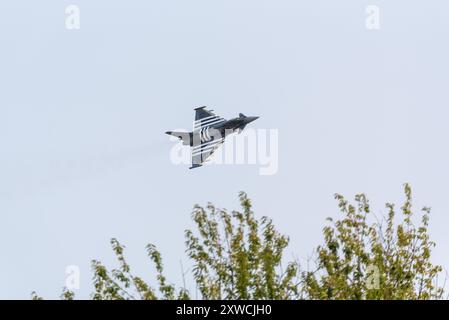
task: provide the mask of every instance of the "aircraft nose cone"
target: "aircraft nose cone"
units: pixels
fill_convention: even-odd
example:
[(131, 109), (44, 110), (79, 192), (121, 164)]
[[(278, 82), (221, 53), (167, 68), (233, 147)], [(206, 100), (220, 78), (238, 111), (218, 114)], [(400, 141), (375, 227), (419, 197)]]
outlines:
[(260, 117), (256, 116), (253, 116), (255, 117), (248, 117), (249, 122), (252, 122), (258, 119)]

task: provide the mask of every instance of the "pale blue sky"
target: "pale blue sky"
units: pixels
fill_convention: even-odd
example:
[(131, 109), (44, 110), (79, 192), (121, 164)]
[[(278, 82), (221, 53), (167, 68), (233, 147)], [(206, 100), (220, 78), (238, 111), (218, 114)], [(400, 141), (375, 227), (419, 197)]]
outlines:
[[(114, 236), (127, 245), (129, 259), (138, 274), (148, 275), (151, 269), (144, 249), (147, 242), (155, 243), (163, 253), (169, 279), (181, 285), (180, 258), (188, 269), (182, 230), (192, 226), (190, 214), (193, 204), (210, 202), (231, 209), (237, 208), (237, 192), (244, 189), (254, 201), (255, 213), (272, 217), (280, 230), (291, 236), (290, 254), (304, 259), (320, 241), (325, 217), (338, 215), (333, 195), (336, 191), (351, 197), (357, 192), (366, 192), (379, 215), (386, 201), (401, 201), (403, 182), (412, 182), (417, 206), (432, 206), (431, 235), (436, 242), (435, 261), (449, 267), (449, 219), (448, 120), (449, 84), (449, 3), (445, 1), (277, 0), (175, 1), (121, 0), (30, 1), (17, 0), (0, 2), (0, 255), (0, 298), (27, 298), (34, 289), (47, 298), (57, 297), (65, 281), (65, 266), (75, 264), (81, 267), (81, 288), (76, 294), (85, 299), (91, 291), (90, 259), (98, 258), (109, 265), (114, 261), (108, 240)], [(242, 113), (261, 116), (252, 127), (279, 130), (279, 174), (260, 177), (256, 166), (209, 166), (194, 170), (170, 164), (169, 151), (173, 145), (163, 133), (167, 130), (191, 125), (194, 106), (209, 105), (226, 118)], [(78, 4), (81, 10), (81, 29), (75, 32), (64, 29), (65, 9), (68, 4)], [(381, 30), (369, 32), (365, 27), (365, 6), (378, 5), (381, 11)]]

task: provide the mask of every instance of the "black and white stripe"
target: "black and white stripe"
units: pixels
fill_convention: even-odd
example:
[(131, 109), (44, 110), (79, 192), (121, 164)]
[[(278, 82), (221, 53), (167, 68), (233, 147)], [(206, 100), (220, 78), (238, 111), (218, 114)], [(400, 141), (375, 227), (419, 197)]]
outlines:
[(194, 131), (196, 131), (202, 129), (202, 128), (211, 126), (215, 124), (222, 122), (226, 120), (218, 116), (210, 116), (212, 117), (208, 117), (198, 120), (197, 119), (194, 123)]
[(192, 150), (192, 156), (196, 156), (211, 152), (212, 151), (218, 146), (222, 143), (223, 143), (224, 139), (222, 138), (220, 139), (214, 140), (210, 142), (202, 144), (199, 146), (193, 147)]
[(221, 117), (208, 112), (208, 115), (200, 119), (195, 120), (193, 124), (193, 133), (196, 138), (194, 144), (191, 149), (192, 155), (192, 164), (200, 164), (207, 160), (208, 157), (224, 142), (224, 138), (219, 130), (215, 129), (214, 126), (218, 124), (227, 121)]
[(215, 145), (223, 142), (224, 140), (224, 138), (221, 138), (206, 142), (199, 145), (192, 147), (192, 151), (194, 152), (198, 152), (196, 151), (203, 149), (212, 145)]
[(209, 134), (209, 128), (207, 127), (203, 127), (205, 128), (200, 129), (199, 135), (200, 133), (200, 139), (201, 143), (207, 142), (207, 141), (211, 140)]

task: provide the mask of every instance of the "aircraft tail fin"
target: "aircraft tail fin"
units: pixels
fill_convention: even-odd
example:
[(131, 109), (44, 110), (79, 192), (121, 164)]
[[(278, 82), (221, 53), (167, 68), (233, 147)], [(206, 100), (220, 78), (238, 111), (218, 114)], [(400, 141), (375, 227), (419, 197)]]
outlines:
[(182, 140), (184, 146), (185, 145), (191, 145), (192, 137), (192, 133), (186, 132), (168, 131), (167, 130), (166, 134), (174, 136)]
[(212, 118), (212, 117), (216, 115), (211, 111), (213, 110), (209, 110), (205, 109), (208, 107), (204, 106), (203, 107), (199, 107), (194, 109), (195, 111), (195, 121), (199, 121), (199, 120)]

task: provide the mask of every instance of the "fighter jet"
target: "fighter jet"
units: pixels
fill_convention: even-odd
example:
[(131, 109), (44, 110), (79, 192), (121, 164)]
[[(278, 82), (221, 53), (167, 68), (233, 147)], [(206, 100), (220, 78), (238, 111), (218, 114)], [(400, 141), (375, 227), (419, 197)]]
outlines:
[(190, 169), (201, 167), (204, 162), (216, 151), (225, 140), (226, 136), (235, 132), (235, 131), (242, 132), (246, 125), (254, 121), (260, 117), (250, 117), (240, 113), (238, 117), (228, 120), (225, 119), (213, 113), (213, 110), (207, 110), (205, 106), (193, 109), (195, 110), (195, 119), (192, 132), (183, 132), (167, 131), (166, 134), (177, 137), (184, 143), (182, 144), (191, 146), (192, 162)]

